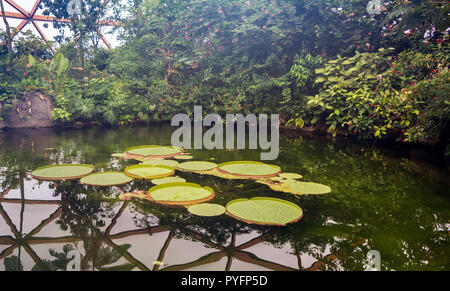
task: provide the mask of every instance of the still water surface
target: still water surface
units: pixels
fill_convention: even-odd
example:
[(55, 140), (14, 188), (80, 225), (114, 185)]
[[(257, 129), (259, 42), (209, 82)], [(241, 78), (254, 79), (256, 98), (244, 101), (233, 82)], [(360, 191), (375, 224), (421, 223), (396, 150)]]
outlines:
[[(146, 144), (169, 145), (172, 129), (169, 125), (118, 129), (78, 129), (61, 131), (50, 129), (0, 132), (0, 270), (21, 270), (62, 269), (67, 264), (66, 253), (73, 248), (82, 251), (82, 269), (160, 270), (363, 270), (368, 250), (379, 250), (382, 270), (448, 270), (450, 266), (450, 220), (449, 171), (443, 162), (433, 161), (426, 153), (374, 148), (345, 141), (334, 141), (303, 137), (282, 137), (279, 158), (273, 162), (287, 172), (295, 172), (303, 175), (303, 180), (331, 185), (332, 193), (324, 195), (297, 196), (272, 191), (264, 185), (245, 180), (227, 180), (190, 173), (176, 173), (188, 181), (212, 187), (217, 194), (212, 202), (224, 205), (230, 200), (245, 197), (269, 196), (288, 200), (302, 207), (305, 216), (299, 222), (283, 227), (265, 227), (241, 223), (229, 217), (207, 218), (194, 217), (183, 209), (158, 206), (144, 200), (121, 201), (117, 199), (118, 189), (85, 187), (76, 182), (55, 183), (38, 181), (30, 178), (29, 171), (44, 165), (60, 163), (85, 163), (94, 165), (98, 169), (122, 170), (137, 161), (116, 160), (110, 156), (131, 146)], [(196, 160), (209, 160), (217, 163), (235, 160), (259, 160), (260, 152), (250, 150), (212, 151), (190, 150)], [(133, 182), (126, 190), (146, 190), (151, 187), (151, 182)]]

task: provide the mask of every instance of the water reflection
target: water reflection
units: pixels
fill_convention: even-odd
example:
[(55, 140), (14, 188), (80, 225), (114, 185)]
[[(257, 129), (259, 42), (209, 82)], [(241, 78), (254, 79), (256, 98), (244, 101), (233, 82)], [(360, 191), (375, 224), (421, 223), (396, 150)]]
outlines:
[[(90, 163), (101, 169), (121, 169), (134, 162), (113, 160), (110, 153), (119, 152), (129, 146), (144, 144), (169, 144), (171, 129), (166, 126), (156, 126), (148, 128), (72, 130), (68, 131), (40, 130), (13, 132), (0, 135), (0, 156), (0, 270), (49, 270), (64, 269), (68, 262), (67, 253), (73, 249), (81, 250), (81, 268), (87, 270), (363, 270), (367, 252), (373, 249), (381, 251), (383, 270), (443, 270), (449, 267), (449, 222), (448, 171), (426, 163), (409, 159), (405, 154), (343, 143), (296, 138), (286, 138), (282, 141), (280, 158), (275, 162), (286, 171), (301, 172), (305, 180), (328, 184), (334, 189), (329, 195), (298, 197), (272, 191), (263, 185), (240, 180), (227, 180), (187, 173), (179, 173), (188, 181), (213, 187), (217, 194), (213, 202), (224, 205), (230, 200), (241, 197), (270, 196), (289, 200), (301, 206), (306, 214), (301, 221), (285, 227), (265, 227), (241, 223), (229, 217), (207, 218), (194, 217), (182, 208), (168, 208), (140, 200), (118, 201), (118, 188), (85, 187), (76, 182), (41, 182), (30, 178), (29, 171), (41, 165), (62, 162)], [(195, 158), (220, 162), (242, 159), (258, 160), (258, 151), (191, 151)], [(152, 185), (144, 182), (134, 182), (123, 190), (147, 189)]]

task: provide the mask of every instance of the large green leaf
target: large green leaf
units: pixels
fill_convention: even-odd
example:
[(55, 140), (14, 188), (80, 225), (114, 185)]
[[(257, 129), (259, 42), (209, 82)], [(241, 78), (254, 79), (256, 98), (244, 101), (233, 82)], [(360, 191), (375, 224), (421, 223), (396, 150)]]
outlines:
[(148, 157), (167, 157), (182, 154), (183, 150), (179, 148), (170, 146), (149, 145), (145, 145), (143, 146), (139, 146), (133, 147), (126, 149), (126, 153), (133, 155)]
[(323, 194), (331, 192), (331, 188), (328, 186), (321, 184), (309, 182), (298, 182), (298, 181), (293, 183), (289, 183), (288, 188), (295, 194)]
[(243, 198), (230, 201), (226, 206), (227, 214), (239, 220), (249, 223), (268, 225), (285, 225), (299, 220), (303, 217), (303, 212), (301, 208), (295, 204), (284, 200), (274, 198), (262, 197), (254, 197), (256, 198), (247, 199)]
[(32, 177), (36, 179), (43, 180), (69, 180), (78, 179), (91, 173), (94, 171), (94, 166), (90, 165), (82, 164), (63, 164), (59, 165), (53, 165), (40, 167), (31, 172)]
[(79, 181), (83, 184), (95, 186), (111, 186), (127, 184), (134, 180), (132, 178), (121, 172), (118, 172), (111, 171), (107, 172), (95, 173), (84, 177)]
[(202, 204), (197, 204), (189, 206), (188, 209), (189, 212), (194, 215), (208, 217), (219, 216), (225, 213), (226, 209), (222, 205), (209, 203), (200, 203)]
[(217, 167), (218, 166), (216, 163), (204, 161), (188, 161), (190, 162), (185, 162), (178, 165), (177, 167), (182, 170), (191, 171), (204, 171), (211, 170)]
[(125, 169), (125, 174), (131, 177), (139, 179), (152, 179), (166, 177), (174, 174), (174, 168), (170, 167), (171, 166), (157, 165), (132, 165), (134, 166), (130, 166)]
[(200, 185), (192, 183), (168, 183), (152, 187), (148, 192), (148, 195), (151, 200), (157, 203), (168, 205), (188, 205), (200, 203), (205, 202), (211, 200), (214, 196), (214, 192), (211, 188), (207, 187), (201, 187)]
[(238, 176), (249, 177), (267, 177), (274, 176), (278, 175), (282, 170), (277, 166), (254, 161), (236, 161), (232, 162), (223, 163), (218, 166), (219, 171), (230, 174)]

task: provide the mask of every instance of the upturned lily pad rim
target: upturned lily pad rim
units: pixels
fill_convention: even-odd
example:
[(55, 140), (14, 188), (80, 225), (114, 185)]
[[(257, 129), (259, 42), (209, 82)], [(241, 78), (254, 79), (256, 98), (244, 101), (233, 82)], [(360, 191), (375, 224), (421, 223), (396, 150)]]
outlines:
[[(268, 225), (280, 226), (284, 226), (288, 224), (296, 222), (302, 219), (304, 214), (303, 210), (297, 205), (289, 201), (281, 199), (270, 197), (255, 197), (251, 198), (240, 198), (229, 201), (226, 205), (226, 214), (236, 219), (244, 222), (249, 224)], [(249, 220), (245, 219), (233, 214), (229, 211), (229, 206), (232, 204), (246, 201), (250, 201), (253, 200), (270, 200), (289, 205), (294, 207), (299, 210), (300, 210), (301, 215), (297, 218), (287, 222), (283, 224), (279, 223), (274, 223), (257, 221)]]
[[(59, 181), (72, 180), (79, 179), (92, 173), (95, 169), (96, 168), (92, 165), (84, 164), (58, 164), (54, 165), (50, 165), (39, 167), (32, 171), (31, 176), (32, 178), (40, 180), (51, 181)], [(56, 168), (69, 167), (67, 166), (74, 167), (82, 167), (89, 168), (89, 172), (86, 173), (82, 175), (63, 177), (56, 177), (42, 176), (34, 174), (32, 174), (38, 171), (51, 168)]]
[[(239, 177), (250, 178), (254, 178), (273, 177), (278, 176), (281, 172), (281, 168), (278, 166), (261, 162), (255, 161), (230, 161), (232, 162), (228, 162), (222, 163), (217, 166), (217, 170), (222, 173), (228, 174)], [(220, 168), (226, 165), (237, 164), (244, 164), (242, 163), (252, 164), (256, 164), (268, 166), (272, 167), (277, 170), (277, 172), (272, 174), (262, 175), (260, 175), (238, 174), (226, 171)]]
[[(215, 217), (220, 216), (226, 213), (226, 208), (223, 206), (219, 204), (211, 203), (198, 203), (200, 204), (189, 205), (191, 206), (187, 207), (188, 212), (194, 215), (202, 217)], [(196, 211), (192, 209), (197, 208), (202, 208), (205, 207), (214, 207), (221, 210), (212, 215), (205, 215), (200, 213), (201, 211), (200, 212), (196, 212)]]
[[(183, 162), (177, 165), (177, 169), (183, 170), (186, 171), (207, 171), (215, 169), (218, 165), (216, 163), (207, 161), (185, 161), (187, 162)], [(206, 164), (209, 166), (205, 169), (199, 169), (185, 168), (182, 166), (187, 164)]]
[[(209, 201), (213, 199), (215, 195), (215, 193), (213, 189), (207, 186), (202, 186), (198, 184), (186, 182), (175, 182), (171, 183), (166, 183), (158, 185), (152, 187), (148, 190), (147, 195), (148, 199), (153, 202), (159, 204), (171, 206), (185, 206), (197, 204), (202, 203)], [(176, 187), (177, 186), (187, 186), (205, 189), (210, 191), (210, 195), (204, 198), (194, 200), (184, 201), (176, 201), (158, 200), (154, 199), (151, 195), (151, 193), (162, 188)]]
[[(124, 173), (119, 171), (106, 171), (104, 172), (96, 172), (86, 176), (81, 179), (80, 182), (80, 183), (84, 185), (97, 186), (106, 187), (123, 185), (127, 184), (133, 181), (134, 180), (133, 178), (128, 176)], [(130, 179), (129, 180), (125, 182), (110, 184), (102, 184), (86, 183), (82, 181), (83, 179), (83, 178), (87, 178), (92, 176), (106, 174), (112, 174), (110, 173), (117, 174), (122, 174), (126, 177)]]
[[(149, 157), (156, 158), (160, 157), (161, 158), (172, 157), (183, 154), (183, 149), (181, 148), (176, 147), (172, 146), (150, 145), (142, 145), (140, 146), (136, 146), (128, 148), (125, 151), (126, 154), (133, 157)], [(143, 148), (171, 148), (179, 150), (179, 152), (173, 154), (165, 155), (144, 155), (132, 153), (128, 152), (135, 149), (141, 149)]]
[[(149, 179), (147, 180), (153, 179), (167, 177), (172, 175), (175, 173), (175, 169), (173, 167), (162, 165), (152, 165), (140, 164), (138, 165), (133, 165), (126, 168), (125, 167), (124, 173), (128, 176), (138, 179)], [(160, 174), (146, 176), (142, 176), (135, 174), (131, 173), (130, 171), (137, 168), (157, 168), (169, 170), (169, 172)]]

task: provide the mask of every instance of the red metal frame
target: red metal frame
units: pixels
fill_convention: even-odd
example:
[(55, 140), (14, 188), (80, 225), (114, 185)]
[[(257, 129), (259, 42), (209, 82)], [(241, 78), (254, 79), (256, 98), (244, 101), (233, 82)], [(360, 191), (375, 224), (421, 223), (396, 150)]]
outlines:
[[(61, 18), (59, 19), (53, 16), (36, 15), (37, 10), (41, 0), (36, 0), (31, 12), (28, 12), (19, 5), (12, 0), (3, 0), (7, 3), (14, 8), (18, 12), (5, 12), (6, 18), (20, 19), (24, 20), (16, 27), (16, 32), (13, 32), (12, 37), (13, 37), (25, 27), (30, 22), (36, 29), (42, 38), (50, 48), (53, 53), (55, 52), (44, 33), (37, 24), (36, 21), (47, 22), (52, 22), (56, 20), (58, 22), (71, 22), (70, 19)], [(99, 25), (112, 26), (117, 26), (121, 25), (121, 23), (113, 21), (99, 21)], [(101, 30), (96, 30), (102, 40), (105, 44), (110, 50), (113, 49), (111, 45), (100, 31)], [(110, 0), (105, 0), (102, 5), (107, 5)]]

